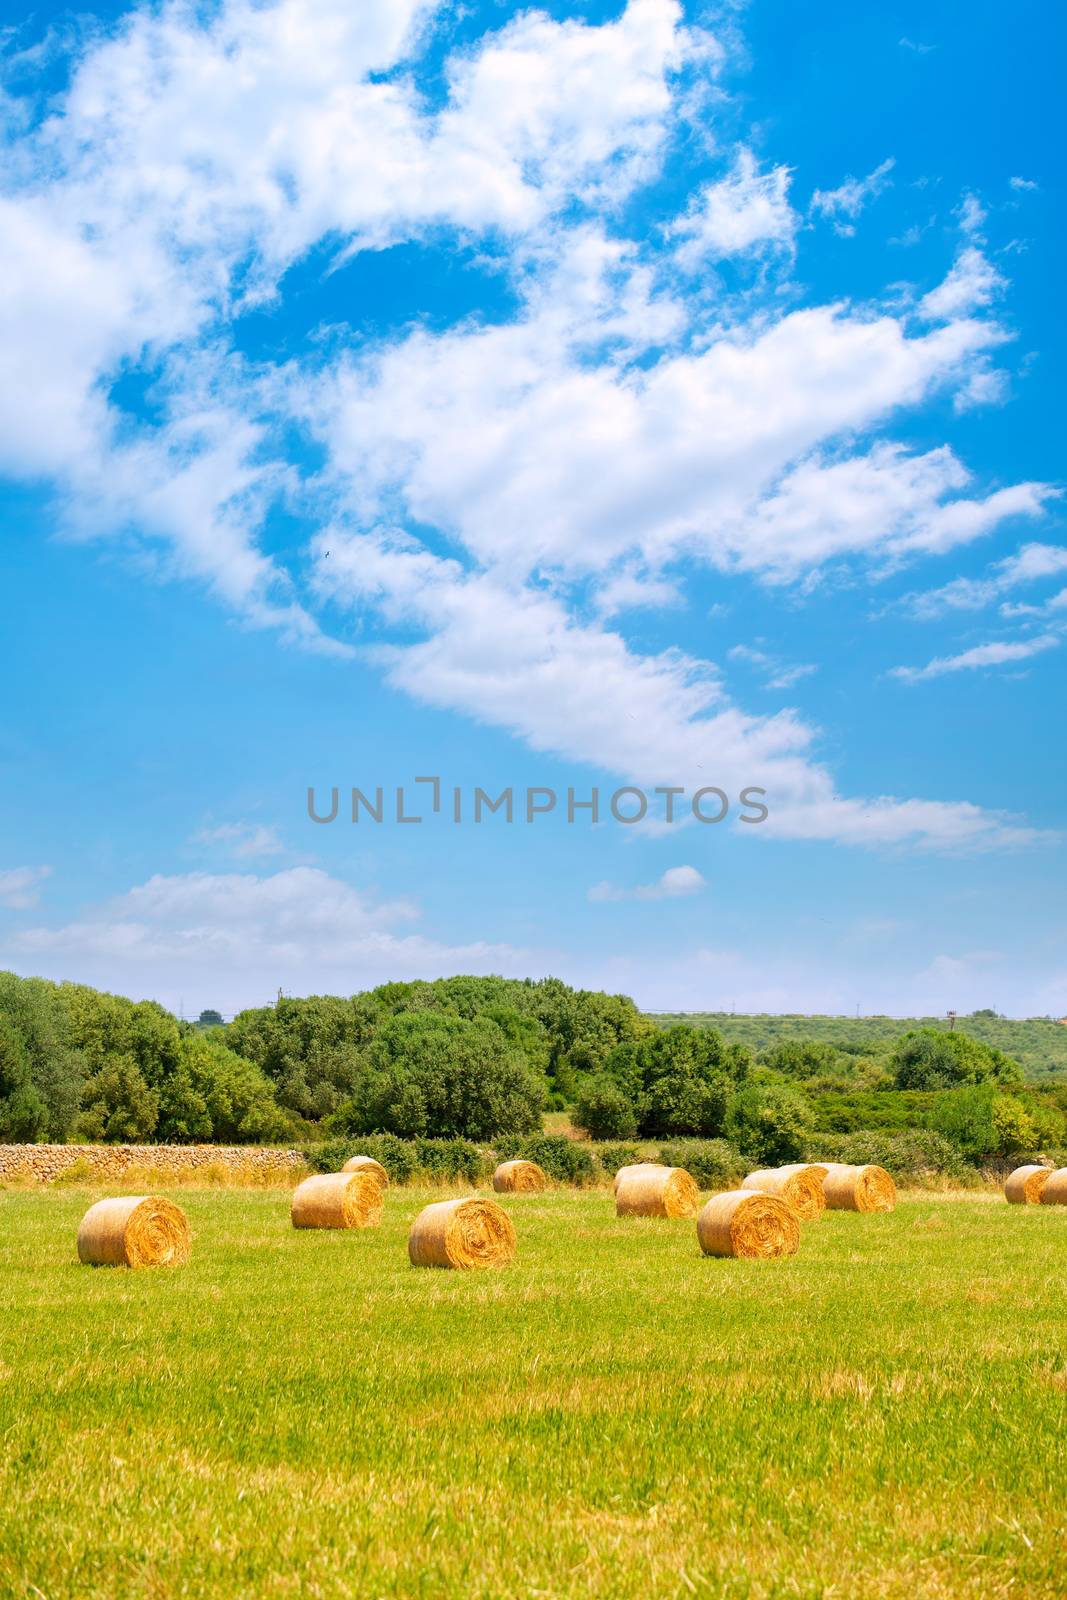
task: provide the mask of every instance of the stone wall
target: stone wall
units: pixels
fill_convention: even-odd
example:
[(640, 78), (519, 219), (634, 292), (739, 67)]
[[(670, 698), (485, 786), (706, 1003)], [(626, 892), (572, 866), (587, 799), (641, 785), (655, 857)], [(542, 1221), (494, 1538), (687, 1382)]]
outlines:
[(150, 1169), (162, 1179), (171, 1173), (176, 1180), (193, 1179), (200, 1169), (221, 1169), (237, 1179), (242, 1175), (252, 1181), (300, 1175), (306, 1167), (300, 1151), (250, 1146), (245, 1147), (158, 1145), (86, 1145), (0, 1144), (0, 1180), (17, 1179), (48, 1183), (77, 1164), (79, 1176), (84, 1172), (87, 1181), (121, 1180), (128, 1171)]

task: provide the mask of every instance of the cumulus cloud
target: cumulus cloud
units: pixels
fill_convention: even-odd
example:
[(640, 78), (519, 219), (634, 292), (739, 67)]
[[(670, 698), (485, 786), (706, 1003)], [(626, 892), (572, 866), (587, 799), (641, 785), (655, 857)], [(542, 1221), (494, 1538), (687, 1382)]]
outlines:
[(419, 919), (418, 908), (406, 900), (384, 900), (316, 868), (297, 867), (262, 877), (252, 873), (157, 875), (72, 922), (27, 928), (6, 938), (2, 960), (21, 971), (75, 979), (134, 994), (149, 993), (175, 1008), (182, 998), (198, 1006), (212, 1004), (227, 1012), (271, 1000), (278, 986), (295, 993), (349, 992), (397, 977), (435, 977), (459, 971), (519, 974), (542, 963), (536, 953), (480, 942), (453, 946), (403, 928)]
[(627, 900), (650, 901), (688, 897), (698, 893), (707, 887), (705, 879), (697, 869), (689, 865), (683, 865), (665, 870), (661, 877), (653, 883), (626, 888), (605, 881), (592, 886), (587, 893), (588, 900), (595, 903)]
[[(227, 0), (207, 12), (170, 0), (131, 11), (87, 40), (43, 121), (26, 120), (5, 153), (0, 243), (8, 292), (0, 309), (0, 460), (10, 472), (48, 478), (65, 498), (64, 527), (77, 537), (124, 537), (165, 551), (163, 571), (202, 581), (245, 622), (310, 648), (347, 656), (320, 621), (332, 604), (361, 613), (386, 680), (418, 700), (502, 727), (530, 745), (631, 777), (685, 781), (712, 767), (728, 787), (765, 783), (775, 791), (774, 826), (788, 836), (949, 846), (1019, 840), (1026, 829), (965, 802), (843, 797), (814, 754), (819, 732), (791, 711), (752, 716), (732, 699), (719, 665), (675, 649), (643, 652), (611, 621), (635, 606), (677, 601), (693, 563), (777, 585), (810, 581), (831, 561), (880, 571), (985, 535), (1011, 516), (1037, 517), (1051, 492), (1044, 483), (982, 485), (946, 445), (916, 453), (882, 436), (899, 415), (941, 393), (990, 400), (989, 355), (1006, 337), (989, 312), (1003, 284), (979, 250), (982, 207), (969, 196), (959, 218), (969, 242), (944, 282), (919, 301), (925, 328), (897, 300), (800, 304), (800, 289), (715, 302), (678, 267), (774, 247), (787, 267), (796, 224), (784, 165), (762, 170), (745, 142), (726, 177), (696, 185), (656, 238), (626, 238), (623, 202), (663, 169), (694, 93), (706, 93), (722, 55), (708, 35), (684, 26), (676, 0), (633, 0), (611, 21), (596, 24), (526, 11), (460, 49), (446, 12), (428, 3)], [(473, 243), (507, 287), (509, 308), (443, 325), (418, 318), (373, 337), (352, 317), (273, 361), (238, 355), (234, 327), (244, 312), (285, 302), (288, 270), (300, 261), (339, 271), (357, 251)], [(890, 162), (815, 197), (812, 208), (844, 231), (890, 179)], [(270, 551), (263, 532), (278, 505), (310, 532), (292, 561)], [(322, 471), (307, 471), (307, 437), (322, 451)], [(775, 687), (790, 689), (801, 669), (782, 665)], [(146, 403), (122, 403), (130, 382)]]
[(675, 250), (675, 261), (688, 270), (695, 270), (704, 263), (765, 247), (791, 248), (798, 220), (787, 198), (791, 175), (787, 167), (780, 165), (762, 173), (754, 153), (744, 147), (739, 150), (733, 170), (727, 177), (701, 188), (686, 213), (669, 231), (682, 241)]

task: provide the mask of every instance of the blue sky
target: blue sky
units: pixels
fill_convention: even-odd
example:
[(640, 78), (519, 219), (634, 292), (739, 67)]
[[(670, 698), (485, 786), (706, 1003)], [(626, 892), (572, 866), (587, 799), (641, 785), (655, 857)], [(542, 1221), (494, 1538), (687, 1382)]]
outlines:
[[(224, 1013), (286, 992), (351, 991), (394, 977), (499, 970), (625, 990), (652, 1008), (938, 1012), (993, 1004), (1012, 1015), (1065, 1012), (1062, 686), (1067, 590), (1060, 410), (1062, 174), (1053, 122), (1064, 23), (1057, 8), (935, 5), (679, 7), (668, 0), (539, 9), (292, 0), (279, 5), (11, 11), (3, 32), (0, 359), (0, 571), (9, 704), (0, 737), (0, 964)], [(405, 786), (422, 773), (464, 790), (551, 786), (561, 808), (536, 822), (310, 823), (305, 791)], [(565, 794), (627, 785), (723, 788), (734, 804), (720, 826), (565, 822)], [(766, 823), (737, 821), (744, 787), (766, 789)]]

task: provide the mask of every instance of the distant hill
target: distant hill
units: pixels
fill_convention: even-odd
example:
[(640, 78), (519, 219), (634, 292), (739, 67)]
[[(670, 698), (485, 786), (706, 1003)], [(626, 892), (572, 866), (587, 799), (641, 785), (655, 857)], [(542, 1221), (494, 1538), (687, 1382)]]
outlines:
[[(757, 1053), (784, 1039), (811, 1039), (830, 1044), (855, 1056), (888, 1056), (900, 1035), (917, 1028), (947, 1029), (945, 1017), (917, 1017), (735, 1014), (703, 1013), (652, 1013), (653, 1020), (662, 1025), (677, 1023), (716, 1028), (730, 1041), (743, 1042)], [(975, 1038), (1002, 1050), (1019, 1061), (1029, 1079), (1040, 1082), (1067, 1078), (1067, 1025), (1049, 1018), (1007, 1019), (987, 1010), (958, 1017), (955, 1027)]]

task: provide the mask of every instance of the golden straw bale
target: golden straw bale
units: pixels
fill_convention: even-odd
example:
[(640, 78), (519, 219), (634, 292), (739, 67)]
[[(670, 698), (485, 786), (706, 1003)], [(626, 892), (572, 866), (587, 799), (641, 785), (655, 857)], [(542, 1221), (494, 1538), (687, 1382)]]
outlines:
[(390, 1182), (388, 1174), (384, 1166), (373, 1158), (367, 1155), (354, 1155), (345, 1162), (341, 1170), (343, 1172), (365, 1171), (376, 1177), (380, 1187), (384, 1189), (388, 1187)]
[(1043, 1165), (1022, 1165), (1008, 1176), (1004, 1186), (1005, 1197), (1010, 1204), (1039, 1204), (1042, 1197), (1042, 1192), (1053, 1170)]
[(617, 1192), (620, 1181), (631, 1174), (648, 1170), (667, 1170), (661, 1163), (653, 1162), (641, 1162), (624, 1166), (618, 1169), (613, 1180), (613, 1188)]
[(184, 1265), (190, 1256), (190, 1232), (184, 1212), (163, 1197), (122, 1197), (102, 1200), (92, 1205), (83, 1217), (77, 1236), (78, 1257), (83, 1263), (95, 1265), (122, 1265), (133, 1268)]
[(633, 1169), (620, 1179), (615, 1191), (617, 1216), (632, 1215), (675, 1219), (695, 1217), (699, 1204), (699, 1187), (686, 1169), (649, 1165)]
[(521, 1159), (514, 1159), (501, 1163), (495, 1170), (492, 1181), (494, 1190), (501, 1193), (516, 1192), (540, 1193), (547, 1189), (548, 1177), (542, 1168), (534, 1162)]
[(697, 1219), (697, 1233), (701, 1248), (708, 1255), (764, 1259), (792, 1255), (797, 1251), (800, 1238), (800, 1220), (792, 1205), (779, 1196), (753, 1189), (740, 1189), (715, 1195), (704, 1205)]
[(1041, 1203), (1049, 1205), (1067, 1205), (1067, 1167), (1056, 1169), (1050, 1173), (1041, 1191)]
[(890, 1174), (880, 1167), (872, 1164), (851, 1166), (830, 1163), (823, 1185), (827, 1208), (862, 1212), (891, 1211), (896, 1205), (896, 1186)]
[(759, 1191), (775, 1195), (792, 1205), (802, 1221), (816, 1220), (823, 1212), (826, 1204), (823, 1188), (824, 1167), (804, 1164), (794, 1164), (772, 1169), (763, 1169), (750, 1174), (743, 1180), (741, 1187), (746, 1190)]
[(412, 1224), (408, 1243), (409, 1257), (413, 1266), (452, 1268), (460, 1269), (505, 1266), (512, 1260), (516, 1246), (516, 1233), (510, 1217), (496, 1202), (487, 1198), (469, 1197), (435, 1202), (425, 1207)]
[(295, 1228), (351, 1229), (378, 1225), (381, 1219), (383, 1207), (382, 1190), (374, 1174), (368, 1171), (358, 1171), (315, 1175), (302, 1181), (293, 1192), (291, 1204), (291, 1221)]

